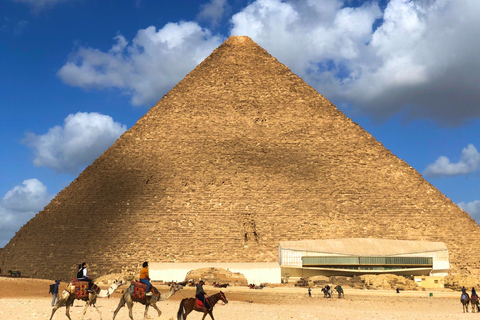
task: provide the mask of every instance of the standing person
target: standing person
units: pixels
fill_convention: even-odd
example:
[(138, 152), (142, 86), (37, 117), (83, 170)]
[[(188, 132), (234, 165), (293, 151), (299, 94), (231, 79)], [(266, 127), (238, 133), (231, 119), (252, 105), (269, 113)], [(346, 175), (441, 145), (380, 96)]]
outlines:
[(92, 279), (87, 276), (87, 264), (88, 263), (84, 262), (83, 263), (79, 265), (79, 270), (77, 273), (77, 279), (81, 281), (86, 281), (89, 283), (88, 286), (87, 291), (93, 291), (91, 290), (92, 284)]
[(148, 262), (146, 261), (142, 264), (143, 268), (141, 271), (140, 276), (140, 282), (147, 284), (146, 295), (149, 296), (153, 295), (152, 291), (151, 293), (150, 291), (151, 285), (149, 275)]
[(59, 280), (55, 280), (55, 282), (53, 286), (52, 293), (52, 300), (51, 305), (52, 307), (56, 305), (58, 303), (59, 299), (58, 290), (60, 282)]
[(308, 293), (309, 297), (312, 297), (311, 293), (311, 289), (312, 288), (308, 287)]
[(211, 308), (205, 297), (206, 295), (205, 290), (204, 292), (203, 285), (205, 284), (203, 280), (200, 280), (196, 287), (196, 298), (203, 302), (203, 303), (207, 310), (210, 310)]

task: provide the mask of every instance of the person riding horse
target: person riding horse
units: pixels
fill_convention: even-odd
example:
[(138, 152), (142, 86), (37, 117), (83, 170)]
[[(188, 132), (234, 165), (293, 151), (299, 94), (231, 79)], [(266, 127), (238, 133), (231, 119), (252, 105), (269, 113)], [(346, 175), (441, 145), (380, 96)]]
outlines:
[(196, 298), (201, 301), (202, 301), (206, 309), (210, 311), (211, 307), (205, 298), (206, 294), (203, 288), (204, 283), (205, 284), (203, 280), (200, 280), (196, 287)]

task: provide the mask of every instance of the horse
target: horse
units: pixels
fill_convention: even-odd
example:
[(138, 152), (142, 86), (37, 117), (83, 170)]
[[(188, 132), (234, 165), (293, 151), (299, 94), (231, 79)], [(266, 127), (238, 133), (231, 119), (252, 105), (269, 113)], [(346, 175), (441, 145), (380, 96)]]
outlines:
[(468, 293), (464, 292), (466, 293), (462, 293), (461, 298), (460, 300), (463, 306), (463, 310), (464, 314), (466, 311), (468, 314), (468, 306), (470, 302), (470, 298), (468, 294)]
[(210, 296), (206, 298), (211, 307), (208, 311), (204, 306), (198, 306), (195, 298), (186, 298), (181, 301), (177, 315), (177, 320), (185, 320), (188, 314), (194, 310), (198, 312), (203, 312), (204, 314), (201, 320), (204, 320), (207, 314), (209, 314), (212, 320), (214, 320), (213, 313), (213, 308), (216, 303), (221, 299), (225, 304), (229, 302), (228, 301), (224, 293), (221, 290), (220, 292)]
[(21, 272), (19, 271), (15, 271), (9, 270), (8, 272), (11, 277), (21, 277)]
[(471, 306), (472, 310), (472, 313), (478, 312), (479, 310), (479, 299), (478, 295), (474, 294), (473, 293), (470, 299)]

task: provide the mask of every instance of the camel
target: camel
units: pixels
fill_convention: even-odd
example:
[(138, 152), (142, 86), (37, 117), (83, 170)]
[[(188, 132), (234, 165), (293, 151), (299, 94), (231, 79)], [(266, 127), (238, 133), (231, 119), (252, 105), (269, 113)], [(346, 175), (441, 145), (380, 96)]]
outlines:
[(110, 296), (117, 288), (124, 284), (124, 281), (119, 280), (115, 280), (113, 284), (106, 290), (101, 290), (97, 286), (93, 285), (96, 289), (91, 290), (83, 297), (76, 297), (75, 288), (75, 284), (72, 280), (69, 284), (66, 289), (63, 290), (61, 297), (55, 306), (53, 307), (52, 312), (50, 319), (51, 320), (56, 311), (61, 307), (65, 305), (66, 307), (66, 316), (71, 320), (69, 313), (73, 300), (77, 299), (87, 301), (83, 312), (82, 320), (84, 318), (88, 308), (91, 305), (93, 305), (99, 314), (101, 320), (101, 314), (95, 304), (98, 297), (103, 298)]
[(132, 310), (134, 302), (139, 302), (145, 306), (144, 318), (146, 320), (149, 306), (152, 306), (158, 313), (159, 318), (162, 312), (156, 305), (157, 301), (162, 301), (166, 300), (175, 294), (179, 290), (183, 289), (183, 286), (173, 283), (171, 284), (170, 289), (167, 293), (160, 295), (158, 292), (158, 298), (154, 293), (152, 296), (148, 296), (144, 295), (142, 299), (136, 298), (135, 299), (133, 295), (135, 287), (133, 281), (129, 287), (122, 296), (116, 309), (114, 312), (113, 319), (114, 320), (117, 314), (122, 307), (126, 304), (129, 310), (129, 316), (131, 320), (135, 320), (133, 318)]
[(470, 298), (468, 294), (469, 293), (463, 292), (461, 296), (461, 300), (460, 300), (463, 306), (463, 310), (464, 314), (466, 311), (468, 314), (468, 306), (470, 302)]

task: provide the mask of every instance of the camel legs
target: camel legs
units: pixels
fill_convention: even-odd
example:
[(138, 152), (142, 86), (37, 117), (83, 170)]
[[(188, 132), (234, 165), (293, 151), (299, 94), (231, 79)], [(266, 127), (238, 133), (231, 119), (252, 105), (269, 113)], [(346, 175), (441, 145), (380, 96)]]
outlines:
[[(83, 320), (86, 314), (88, 308), (91, 304), (90, 302), (87, 302), (83, 311), (82, 318), (82, 320)], [(101, 320), (102, 318), (101, 312), (100, 311), (96, 306), (95, 304), (92, 304), (95, 309), (96, 309), (99, 315), (100, 319)]]
[(150, 305), (158, 312), (158, 317), (160, 317), (162, 312), (161, 311), (157, 306), (156, 303), (154, 303)]
[(126, 300), (124, 295), (122, 297), (118, 305), (116, 310), (114, 312), (113, 320), (114, 320), (117, 314), (121, 308), (125, 306), (126, 303), (129, 310), (129, 316), (131, 320), (135, 320), (133, 318), (133, 310), (132, 312), (133, 306), (133, 302), (130, 298), (130, 300)]
[(121, 298), (119, 303), (115, 311), (114, 310), (113, 320), (115, 320), (115, 318), (120, 309), (125, 305), (125, 301), (122, 295), (122, 298)]
[(69, 317), (70, 305), (73, 299), (71, 295), (67, 292), (65, 290), (62, 294), (62, 296), (54, 307), (53, 306), (52, 313), (50, 319), (50, 320), (54, 317), (53, 316), (58, 309), (64, 305), (66, 305), (66, 316), (71, 320), (70, 315)]

